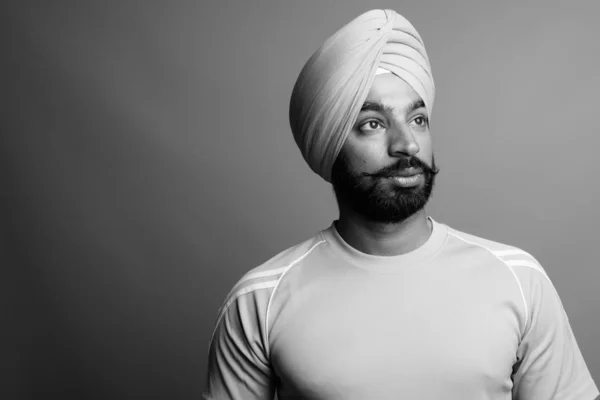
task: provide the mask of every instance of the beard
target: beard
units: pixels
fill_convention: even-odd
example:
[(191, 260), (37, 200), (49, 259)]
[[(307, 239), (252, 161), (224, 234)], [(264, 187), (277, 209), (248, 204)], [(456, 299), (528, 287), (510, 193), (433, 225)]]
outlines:
[[(428, 165), (416, 157), (404, 158), (398, 160), (395, 164), (381, 169), (374, 173), (362, 173), (353, 169), (344, 155), (340, 154), (333, 165), (331, 177), (331, 182), (339, 204), (343, 203), (349, 205), (354, 211), (370, 221), (379, 223), (390, 224), (400, 223), (424, 208), (432, 194), (436, 174), (440, 171), (436, 168), (434, 159), (432, 156), (432, 166)], [(411, 167), (422, 171), (424, 182), (414, 187), (399, 187), (391, 182), (388, 178), (403, 170)]]

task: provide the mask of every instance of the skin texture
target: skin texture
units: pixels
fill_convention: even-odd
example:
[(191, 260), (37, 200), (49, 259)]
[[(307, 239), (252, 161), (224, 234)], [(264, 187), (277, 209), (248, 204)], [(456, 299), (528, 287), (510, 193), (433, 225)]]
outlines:
[[(360, 176), (356, 182), (358, 188), (365, 191), (375, 188), (381, 197), (391, 197), (399, 191), (409, 192), (423, 190), (426, 183), (425, 174), (421, 175), (416, 186), (409, 188), (398, 187), (391, 179), (379, 175), (383, 171), (390, 171), (390, 167), (396, 165), (410, 165), (406, 160), (416, 157), (417, 163), (435, 170), (431, 135), (428, 122), (428, 113), (424, 106), (418, 107), (422, 99), (405, 81), (393, 74), (381, 74), (376, 77), (364, 104), (377, 104), (383, 106), (382, 110), (364, 109), (360, 113), (335, 162), (341, 162)], [(412, 214), (392, 223), (382, 222), (358, 212), (352, 205), (352, 200), (340, 190), (336, 189), (336, 183), (334, 178), (333, 183), (340, 211), (336, 227), (344, 240), (352, 246), (365, 253), (376, 255), (397, 255), (409, 252), (421, 246), (429, 237), (431, 228), (423, 205)], [(408, 171), (404, 168), (396, 171), (400, 173)]]

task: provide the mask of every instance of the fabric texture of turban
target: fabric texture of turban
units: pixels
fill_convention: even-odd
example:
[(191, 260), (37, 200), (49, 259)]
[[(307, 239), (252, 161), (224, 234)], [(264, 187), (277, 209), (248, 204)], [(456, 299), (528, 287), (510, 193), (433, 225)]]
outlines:
[(354, 123), (367, 96), (377, 71), (387, 70), (404, 80), (423, 99), (430, 118), (433, 106), (435, 89), (430, 65), (423, 42), (417, 31), (408, 20), (394, 11), (385, 9), (368, 11), (347, 24), (326, 40), (305, 64), (295, 84), (290, 101), (289, 117), (292, 132), (304, 158), (314, 172), (331, 183), (331, 169)]

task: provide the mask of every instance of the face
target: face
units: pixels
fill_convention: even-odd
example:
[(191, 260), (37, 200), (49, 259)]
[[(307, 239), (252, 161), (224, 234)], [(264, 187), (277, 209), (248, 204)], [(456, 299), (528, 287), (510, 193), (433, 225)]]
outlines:
[(401, 222), (423, 208), (431, 195), (437, 170), (435, 166), (430, 134), (427, 111), (421, 98), (404, 80), (389, 72), (376, 77), (358, 117), (335, 162), (332, 171), (332, 184), (339, 202), (349, 206), (355, 212), (371, 221), (390, 224)]

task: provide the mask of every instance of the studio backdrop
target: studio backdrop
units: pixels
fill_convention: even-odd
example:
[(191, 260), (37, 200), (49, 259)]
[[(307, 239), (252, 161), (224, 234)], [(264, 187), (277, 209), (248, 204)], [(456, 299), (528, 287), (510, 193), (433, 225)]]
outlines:
[(331, 187), (307, 168), (294, 142), (288, 123), (288, 104), (293, 84), (305, 61), (327, 36), (361, 13), (371, 8), (392, 8), (409, 18), (426, 42), (437, 90), (431, 128), (437, 164), (441, 169), (428, 214), (457, 229), (525, 249), (541, 262), (558, 290), (590, 372), (600, 385), (600, 272), (598, 228), (600, 221), (599, 150), (600, 36), (600, 7), (596, 1), (359, 1), (355, 0), (267, 1), (222, 0), (218, 1), (5, 1), (2, 7), (3, 69), (3, 107), (0, 142), (2, 295), (7, 321), (2, 328), (3, 399), (71, 398), (76, 399), (199, 399), (204, 384), (209, 340), (219, 307), (232, 286), (246, 271), (331, 224), (338, 214)]

